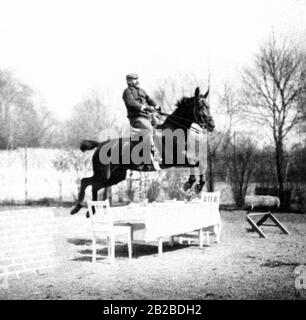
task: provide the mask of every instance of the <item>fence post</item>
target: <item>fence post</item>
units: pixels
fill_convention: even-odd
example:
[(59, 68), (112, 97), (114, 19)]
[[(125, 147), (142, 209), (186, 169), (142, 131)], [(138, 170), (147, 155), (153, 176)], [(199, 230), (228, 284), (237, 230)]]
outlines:
[(25, 147), (24, 158), (24, 201), (26, 205), (28, 198), (28, 152), (27, 147)]

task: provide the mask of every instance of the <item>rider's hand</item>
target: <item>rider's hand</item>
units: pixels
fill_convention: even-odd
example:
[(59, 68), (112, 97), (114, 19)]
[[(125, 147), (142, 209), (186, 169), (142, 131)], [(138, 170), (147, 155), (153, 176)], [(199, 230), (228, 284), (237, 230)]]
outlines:
[(153, 112), (155, 111), (155, 108), (151, 106), (146, 106), (144, 110), (146, 111)]
[(155, 108), (155, 110), (160, 111), (161, 111), (161, 106), (160, 105), (156, 105)]

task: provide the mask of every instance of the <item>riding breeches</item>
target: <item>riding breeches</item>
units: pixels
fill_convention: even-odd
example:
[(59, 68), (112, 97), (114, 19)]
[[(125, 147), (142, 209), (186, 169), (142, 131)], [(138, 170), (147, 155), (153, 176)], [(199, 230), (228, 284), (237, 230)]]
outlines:
[[(138, 117), (131, 120), (130, 119), (130, 124), (132, 128), (132, 135), (135, 136), (143, 136), (143, 138), (149, 138), (151, 145), (154, 145), (153, 134), (153, 127), (151, 122), (150, 119), (147, 119), (143, 117)], [(135, 129), (137, 130), (133, 130), (133, 128)]]

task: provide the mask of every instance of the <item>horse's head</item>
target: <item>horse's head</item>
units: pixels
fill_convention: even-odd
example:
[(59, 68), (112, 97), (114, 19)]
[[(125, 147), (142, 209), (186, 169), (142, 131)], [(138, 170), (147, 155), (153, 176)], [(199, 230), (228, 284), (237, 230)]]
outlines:
[(194, 114), (195, 120), (197, 124), (211, 132), (215, 129), (215, 125), (214, 121), (210, 113), (210, 107), (208, 102), (207, 99), (209, 92), (209, 88), (205, 94), (201, 94), (200, 89), (198, 86), (195, 91), (194, 98)]
[(198, 86), (193, 97), (184, 97), (176, 103), (177, 109), (166, 119), (165, 123), (170, 123), (173, 125), (184, 127), (190, 126), (192, 123), (196, 123), (202, 128), (204, 128), (211, 132), (214, 130), (215, 126), (214, 122), (210, 113), (210, 107), (207, 101), (209, 90), (204, 94), (201, 94)]

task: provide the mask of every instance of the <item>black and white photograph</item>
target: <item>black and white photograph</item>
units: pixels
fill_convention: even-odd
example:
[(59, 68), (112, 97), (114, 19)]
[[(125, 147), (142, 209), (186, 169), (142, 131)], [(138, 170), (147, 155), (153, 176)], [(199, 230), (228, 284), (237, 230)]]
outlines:
[[(0, 0), (0, 300), (104, 300), (110, 302), (99, 310), (100, 318), (134, 317), (142, 315), (199, 315), (205, 318), (204, 307), (195, 301), (228, 300), (306, 300), (306, 0), (111, 0)], [(146, 309), (123, 304), (127, 301), (148, 301)]]

